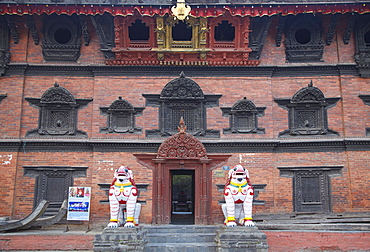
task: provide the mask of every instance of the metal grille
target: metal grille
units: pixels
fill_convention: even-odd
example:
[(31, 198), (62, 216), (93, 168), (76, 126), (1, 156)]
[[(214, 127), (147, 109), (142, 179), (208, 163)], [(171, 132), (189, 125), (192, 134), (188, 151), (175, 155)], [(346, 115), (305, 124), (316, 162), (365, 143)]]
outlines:
[(129, 117), (128, 115), (124, 115), (124, 116), (121, 115), (116, 117), (116, 128), (126, 128), (131, 126), (131, 121), (130, 123)]
[(69, 112), (67, 111), (51, 111), (50, 114), (50, 128), (54, 128), (58, 129), (69, 128)]
[(172, 112), (172, 125), (171, 129), (176, 131), (178, 128), (181, 116), (184, 120), (188, 131), (189, 130), (191, 131), (195, 129), (195, 122), (194, 110), (184, 109), (173, 109)]
[(237, 129), (250, 129), (251, 127), (251, 122), (250, 117), (246, 116), (238, 116), (236, 121), (236, 125), (235, 125)]
[(298, 128), (316, 128), (317, 126), (317, 112), (316, 110), (312, 110), (310, 111), (299, 111), (297, 117), (297, 124)]

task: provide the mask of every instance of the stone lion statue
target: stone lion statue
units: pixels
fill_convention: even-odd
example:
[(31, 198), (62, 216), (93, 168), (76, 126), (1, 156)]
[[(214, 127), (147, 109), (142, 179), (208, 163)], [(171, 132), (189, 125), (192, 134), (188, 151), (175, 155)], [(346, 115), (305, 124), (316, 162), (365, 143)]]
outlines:
[(118, 228), (119, 226), (124, 224), (124, 227), (129, 228), (133, 228), (139, 224), (139, 217), (141, 208), (141, 204), (137, 203), (138, 191), (133, 178), (132, 170), (126, 166), (120, 166), (114, 173), (114, 178), (110, 187), (109, 192), (110, 214), (110, 223), (108, 224), (108, 228)]
[(237, 226), (237, 219), (241, 225), (248, 226), (256, 226), (252, 220), (252, 206), (254, 191), (249, 179), (249, 174), (248, 170), (241, 165), (236, 165), (233, 169), (229, 170), (228, 177), (227, 181), (225, 185), (224, 194), (226, 204), (222, 204), (222, 208), (225, 219), (224, 224), (228, 227), (233, 227)]

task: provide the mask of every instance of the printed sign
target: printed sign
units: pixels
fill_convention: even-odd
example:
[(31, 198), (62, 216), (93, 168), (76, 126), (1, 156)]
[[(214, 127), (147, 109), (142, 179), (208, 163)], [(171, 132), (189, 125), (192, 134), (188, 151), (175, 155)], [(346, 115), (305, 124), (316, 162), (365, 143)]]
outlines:
[(90, 206), (91, 188), (92, 187), (69, 187), (68, 205), (67, 220), (72, 220), (89, 221)]

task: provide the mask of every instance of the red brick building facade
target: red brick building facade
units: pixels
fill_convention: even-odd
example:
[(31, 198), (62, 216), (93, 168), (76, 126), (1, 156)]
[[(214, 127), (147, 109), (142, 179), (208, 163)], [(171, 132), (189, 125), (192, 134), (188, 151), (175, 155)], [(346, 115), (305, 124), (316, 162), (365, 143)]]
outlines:
[[(237, 4), (201, 3), (196, 5), (189, 1), (191, 7), (190, 18), (184, 22), (173, 19), (170, 8), (174, 3), (131, 5), (125, 2), (106, 5), (102, 4), (46, 3), (26, 4), (0, 3), (1, 39), (0, 113), (1, 121), (0, 155), (1, 159), (0, 216), (18, 219), (30, 214), (41, 199), (48, 199), (58, 207), (67, 195), (68, 186), (92, 186), (91, 224), (105, 226), (109, 220), (109, 207), (106, 189), (112, 180), (114, 170), (122, 165), (130, 166), (140, 190), (139, 200), (142, 204), (141, 223), (171, 223), (172, 202), (176, 199), (170, 187), (175, 175), (190, 175), (192, 191), (197, 193), (189, 197), (193, 205), (192, 215), (196, 224), (222, 223), (223, 218), (220, 204), (223, 200), (222, 185), (226, 182), (227, 170), (240, 163), (247, 168), (258, 192), (255, 198), (254, 214), (267, 214), (302, 212), (369, 212), (370, 120), (370, 56), (370, 9), (367, 3), (303, 4), (288, 1), (281, 5), (243, 3)], [(208, 159), (205, 163), (186, 155), (167, 156), (159, 161), (158, 150), (165, 140), (175, 136), (180, 116), (185, 120), (187, 132), (204, 145)], [(165, 208), (158, 210), (162, 202), (167, 202)]]

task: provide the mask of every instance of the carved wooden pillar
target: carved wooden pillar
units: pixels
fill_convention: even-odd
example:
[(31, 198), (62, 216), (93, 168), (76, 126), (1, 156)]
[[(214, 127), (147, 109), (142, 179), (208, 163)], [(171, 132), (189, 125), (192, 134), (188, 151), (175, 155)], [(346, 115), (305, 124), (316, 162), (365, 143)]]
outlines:
[(207, 46), (207, 34), (208, 30), (207, 25), (207, 18), (201, 17), (199, 19), (199, 48), (206, 48)]
[[(124, 42), (122, 41), (123, 40), (122, 29), (122, 17), (117, 17), (117, 15), (114, 19), (114, 25), (115, 41), (116, 47), (122, 47)], [(122, 38), (122, 40), (120, 39)]]
[(243, 35), (241, 41), (241, 47), (244, 48), (248, 48), (249, 42), (249, 32), (251, 32), (250, 28), (249, 30), (250, 24), (250, 20), (249, 18), (245, 18), (243, 19), (242, 28), (241, 26), (242, 30), (241, 31)]
[(165, 46), (165, 35), (166, 31), (164, 23), (164, 21), (163, 17), (157, 17), (156, 20), (156, 26), (157, 40), (157, 44), (158, 48), (164, 48)]

